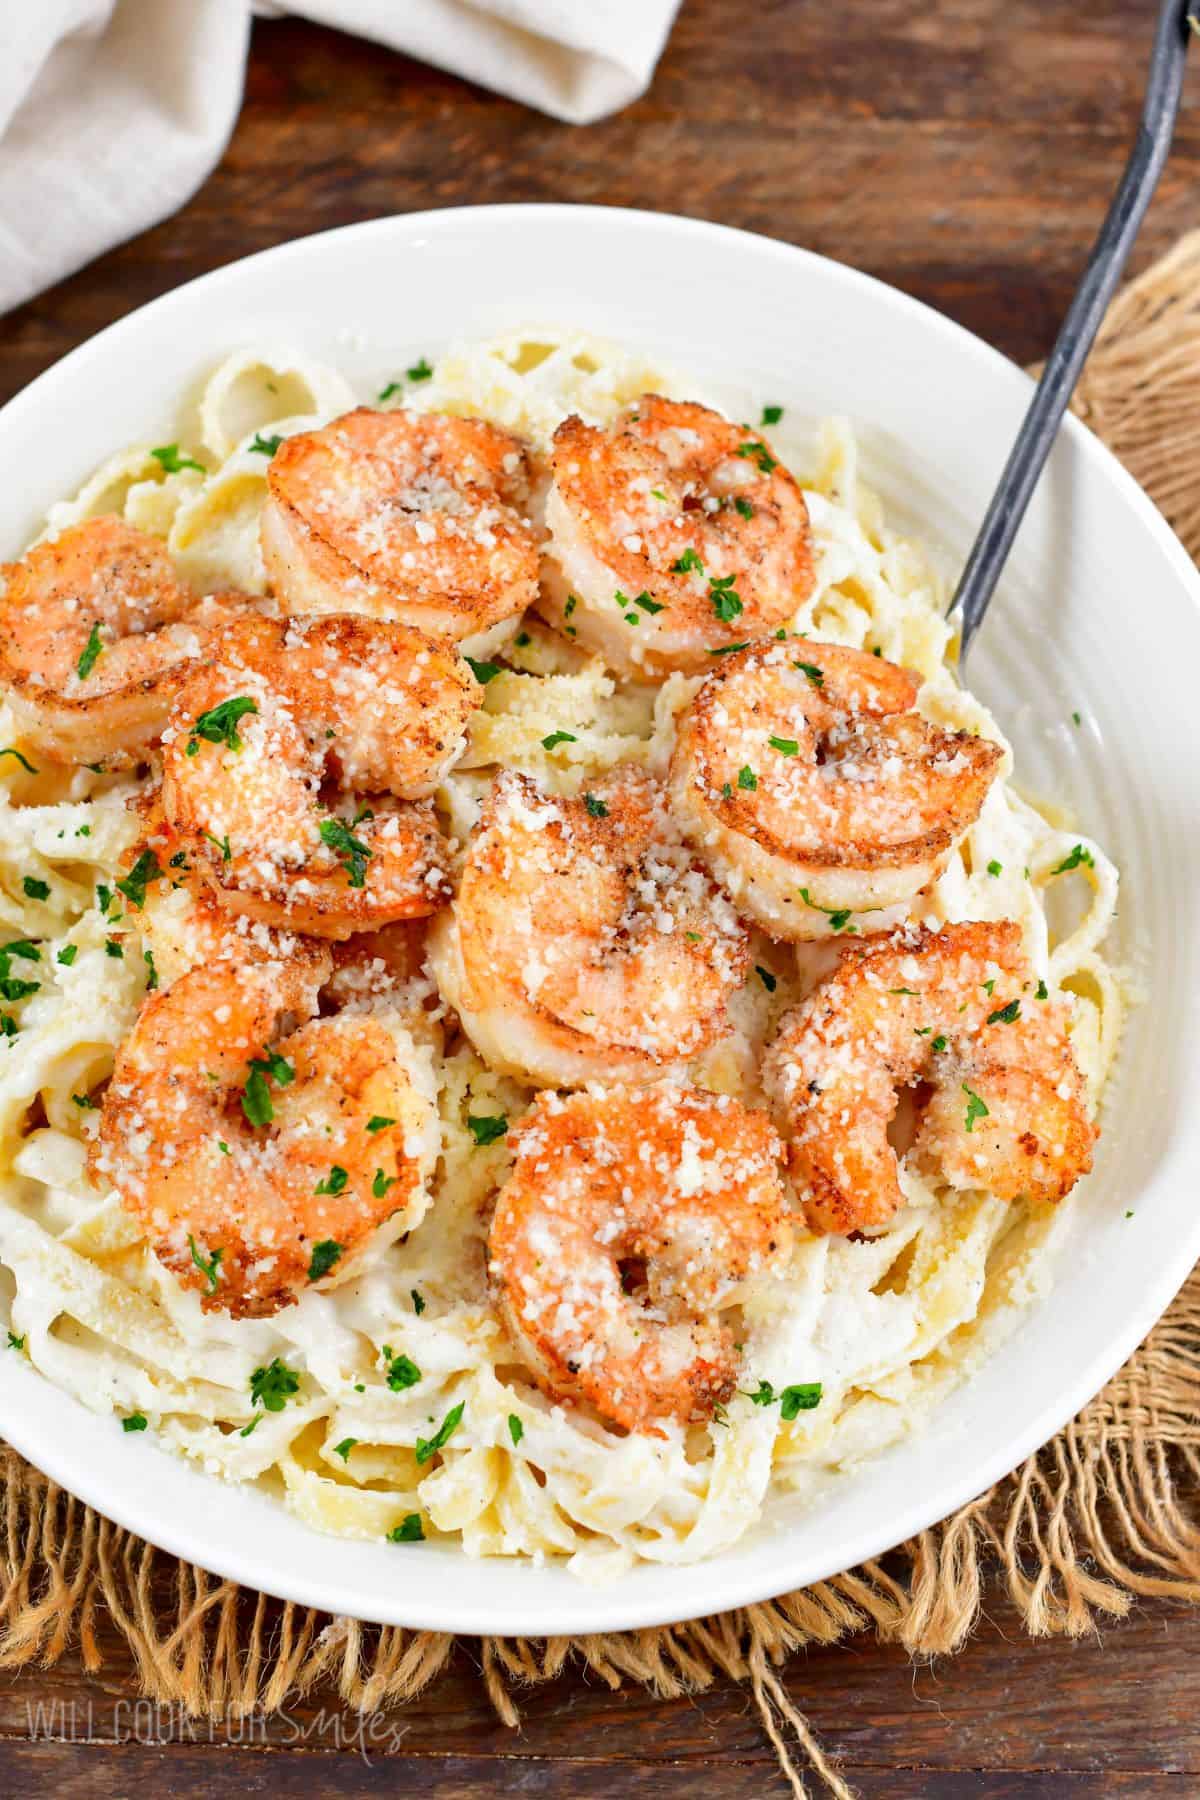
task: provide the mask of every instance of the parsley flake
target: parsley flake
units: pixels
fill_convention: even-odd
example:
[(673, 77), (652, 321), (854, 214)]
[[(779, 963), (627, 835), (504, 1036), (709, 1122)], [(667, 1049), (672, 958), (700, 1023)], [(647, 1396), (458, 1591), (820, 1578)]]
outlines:
[(25, 876), (22, 881), (22, 886), (25, 896), (31, 899), (42, 901), (48, 899), (50, 892), (49, 884), (40, 878)]
[(271, 1051), (263, 1058), (250, 1059), (249, 1065), (250, 1073), (241, 1100), (243, 1113), (252, 1126), (261, 1126), (271, 1123), (274, 1118), (274, 1109), (267, 1084), (268, 1078), (274, 1080), (279, 1087), (288, 1086), (295, 1077), (294, 1069), (279, 1053)]
[(122, 1429), (124, 1433), (134, 1433), (146, 1431), (148, 1425), (148, 1421), (145, 1415), (139, 1412), (135, 1412), (122, 1419)]
[(608, 807), (606, 803), (590, 793), (585, 793), (584, 798), (587, 813), (594, 818), (603, 818), (608, 816)]
[(406, 370), (407, 379), (412, 382), (422, 382), (430, 379), (433, 374), (433, 370), (423, 355), (416, 364)]
[(105, 951), (107, 956), (113, 959), (123, 959), (124, 955), (124, 951), (122, 945), (112, 938), (105, 939)]
[(1020, 999), (1015, 997), (1012, 1001), (988, 1015), (986, 1023), (989, 1025), (1002, 1023), (1006, 1024), (1014, 1022), (1020, 1017)]
[(180, 455), (179, 447), (177, 443), (154, 448), (150, 452), (151, 457), (158, 462), (165, 473), (173, 474), (185, 469), (192, 469), (204, 474), (206, 472), (202, 464), (194, 459)]
[(781, 405), (771, 404), (763, 406), (760, 424), (764, 426), (771, 426), (777, 424), (782, 419), (784, 410)]
[(366, 1130), (370, 1133), (375, 1133), (397, 1123), (396, 1119), (381, 1115), (374, 1115), (367, 1121)]
[(404, 1353), (394, 1354), (389, 1345), (383, 1345), (382, 1350), (384, 1361), (386, 1385), (393, 1391), (402, 1391), (418, 1383), (422, 1378), (422, 1373), (418, 1366)]
[(665, 610), (665, 605), (654, 600), (648, 591), (644, 590), (634, 597), (633, 604), (649, 615), (655, 615)]
[(712, 656), (721, 656), (731, 654), (748, 648), (747, 640), (709, 649), (708, 654)]
[(1077, 843), (1066, 858), (1051, 871), (1052, 875), (1068, 872), (1081, 866), (1094, 867), (1094, 857), (1091, 851), (1081, 844)]
[(223, 744), (232, 751), (240, 751), (243, 745), (236, 728), (239, 720), (246, 715), (258, 715), (259, 707), (251, 696), (232, 696), (198, 715), (191, 728), (186, 754), (190, 756), (197, 754), (200, 739), (217, 745)]
[(739, 789), (747, 791), (755, 791), (758, 785), (756, 773), (750, 766), (746, 765), (740, 769), (737, 780), (737, 785)]
[(788, 758), (798, 755), (799, 746), (798, 741), (770, 735), (768, 741), (772, 748)]
[(369, 846), (362, 842), (341, 819), (332, 817), (321, 820), (319, 827), (319, 834), (323, 843), (334, 851), (346, 867), (349, 888), (365, 888), (366, 862), (374, 855)]
[(13, 1350), (20, 1351), (24, 1349), (25, 1343), (25, 1335), (18, 1336), (10, 1328), (7, 1333), (7, 1347)]
[(739, 496), (735, 498), (733, 503), (738, 513), (745, 519), (751, 519), (754, 515), (754, 510), (753, 505), (743, 497)]
[(416, 1438), (415, 1454), (418, 1465), (423, 1465), (431, 1459), (434, 1454), (442, 1449), (459, 1424), (463, 1415), (465, 1403), (461, 1401), (447, 1413), (438, 1430), (431, 1439)]
[(812, 901), (807, 887), (802, 887), (799, 891), (800, 897), (810, 909), (819, 911), (827, 916), (832, 932), (837, 933), (847, 928), (852, 912), (850, 908), (838, 909), (830, 909)]
[(508, 1120), (506, 1116), (468, 1116), (467, 1123), (477, 1147), (486, 1146), (504, 1137), (508, 1130)]
[(670, 572), (677, 573), (695, 572), (700, 574), (704, 574), (704, 567), (699, 554), (694, 547), (688, 546), (670, 566)]
[(193, 1236), (189, 1234), (188, 1243), (192, 1263), (198, 1269), (208, 1282), (207, 1292), (211, 1295), (217, 1291), (219, 1279), (219, 1265), (223, 1257), (223, 1248), (216, 1248), (207, 1259), (201, 1253)]
[(349, 1178), (347, 1170), (343, 1167), (335, 1164), (331, 1168), (329, 1174), (318, 1182), (314, 1189), (314, 1193), (318, 1195), (338, 1195), (344, 1191), (348, 1183)]
[(752, 440), (739, 446), (736, 454), (740, 457), (753, 460), (761, 474), (768, 475), (779, 465), (762, 441)]
[(509, 1414), (507, 1420), (510, 1437), (514, 1447), (520, 1443), (524, 1434), (524, 1426), (520, 1418), (514, 1414)]
[(803, 673), (812, 685), (818, 688), (824, 687), (824, 671), (817, 665), (801, 661), (796, 661), (793, 666), (799, 671)]
[(578, 740), (575, 735), (561, 730), (557, 730), (541, 739), (543, 748), (549, 751), (554, 749), (562, 743), (573, 743)]
[(980, 1097), (964, 1082), (961, 1089), (967, 1096), (967, 1104), (965, 1116), (965, 1129), (971, 1133), (977, 1120), (990, 1116), (989, 1109)]
[(466, 659), (477, 682), (485, 686), (503, 671), (501, 665), (488, 661), (481, 661), (467, 655)]
[(296, 1395), (300, 1385), (300, 1376), (284, 1364), (277, 1356), (268, 1366), (258, 1368), (251, 1374), (250, 1389), (252, 1404), (261, 1404), (265, 1411), (278, 1413), (282, 1411), (288, 1399)]
[(1044, 1001), (1049, 998), (1047, 985), (1043, 979), (1039, 978), (1035, 998), (1040, 1001)]
[(721, 622), (730, 623), (743, 612), (743, 603), (735, 588), (736, 575), (730, 575), (722, 578), (712, 577), (709, 581), (709, 598), (716, 616)]
[(57, 954), (56, 960), (59, 965), (70, 966), (75, 962), (78, 952), (78, 945), (71, 944), (63, 947)]
[(374, 1197), (383, 1198), (393, 1184), (395, 1186), (400, 1177), (388, 1177), (383, 1169), (376, 1169), (371, 1190)]
[(144, 907), (147, 886), (161, 877), (163, 872), (153, 849), (146, 849), (141, 852), (127, 874), (116, 881), (116, 887), (126, 898), (131, 906), (140, 909)]
[(359, 1441), (353, 1437), (347, 1437), (333, 1449), (333, 1453), (342, 1457), (344, 1463), (348, 1461), (349, 1454)]
[(159, 986), (159, 975), (154, 960), (153, 950), (147, 948), (142, 951), (147, 970), (147, 992), (155, 992)]
[(400, 1524), (389, 1531), (386, 1535), (387, 1541), (394, 1543), (407, 1543), (425, 1541), (425, 1536), (420, 1513), (413, 1512), (406, 1515)]
[(269, 458), (273, 458), (283, 442), (283, 438), (278, 434), (264, 434), (260, 432), (256, 432), (253, 442), (248, 446), (249, 450), (263, 455)]
[(802, 1411), (813, 1410), (819, 1405), (822, 1398), (822, 1384), (817, 1382), (790, 1385), (782, 1390), (780, 1397), (782, 1420), (791, 1422)]
[(77, 677), (81, 682), (89, 676), (103, 648), (98, 622), (93, 622), (89, 636), (77, 663)]
[(340, 1259), (343, 1253), (343, 1246), (331, 1239), (319, 1241), (313, 1246), (308, 1273), (309, 1281), (318, 1281), (328, 1274)]

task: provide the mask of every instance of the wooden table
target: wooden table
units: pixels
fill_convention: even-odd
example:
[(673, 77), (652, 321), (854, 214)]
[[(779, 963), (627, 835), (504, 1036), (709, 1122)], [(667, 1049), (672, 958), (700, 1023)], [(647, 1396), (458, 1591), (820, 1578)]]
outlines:
[[(182, 213), (0, 322), (0, 400), (97, 329), (190, 277), (292, 236), (396, 211), (466, 202), (564, 199), (677, 211), (774, 234), (861, 267), (932, 303), (1023, 362), (1046, 352), (1134, 131), (1153, 8), (1149, 0), (839, 0), (687, 0), (650, 94), (619, 118), (574, 130), (370, 45), (292, 21), (256, 24), (245, 108), (222, 166)], [(327, 1696), (260, 1730), (234, 1755), (238, 1734), (134, 1713), (135, 1685), (119, 1657), (92, 1680), (74, 1662), (0, 1679), (0, 1794), (126, 1795), (136, 1787), (187, 1788), (192, 1796), (399, 1793), (450, 1800), (491, 1793), (730, 1800), (786, 1793), (745, 1692), (725, 1684), (690, 1702), (666, 1703), (567, 1677), (528, 1698), (519, 1736), (495, 1723), (465, 1648), (451, 1677), (397, 1718), (398, 1744), (358, 1755)], [(977, 1637), (958, 1659), (922, 1668), (868, 1640), (795, 1658), (787, 1686), (863, 1794), (903, 1800), (965, 1800), (965, 1796), (1195, 1796), (1200, 1787), (1200, 1619), (1182, 1608), (1149, 1603), (1099, 1641), (1030, 1643), (999, 1596)], [(1195, 73), (1176, 148), (1136, 253), (1139, 268), (1200, 219), (1200, 77)]]

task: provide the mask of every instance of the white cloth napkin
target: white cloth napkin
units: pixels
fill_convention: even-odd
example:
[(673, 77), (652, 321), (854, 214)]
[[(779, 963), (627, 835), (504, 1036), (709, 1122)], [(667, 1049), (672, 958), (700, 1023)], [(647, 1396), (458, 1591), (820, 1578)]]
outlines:
[[(251, 0), (0, 0), (0, 314), (117, 243), (161, 220), (188, 199), (219, 160), (239, 110), (252, 7)], [(588, 123), (627, 104), (647, 87), (680, 0), (260, 0), (254, 9), (277, 17), (287, 11), (370, 38), (478, 82), (573, 123)]]

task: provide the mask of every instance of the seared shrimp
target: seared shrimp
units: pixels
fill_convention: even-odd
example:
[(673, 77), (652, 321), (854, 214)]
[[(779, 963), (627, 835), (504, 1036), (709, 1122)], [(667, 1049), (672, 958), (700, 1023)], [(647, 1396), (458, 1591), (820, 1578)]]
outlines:
[(328, 951), (312, 945), (287, 961), (219, 962), (184, 974), (166, 993), (151, 994), (121, 1051), (103, 1102), (91, 1167), (143, 1224), (156, 1255), (206, 1307), (245, 1317), (272, 1314), (310, 1288), (338, 1284), (419, 1219), (440, 1144), (433, 1079), (404, 1029), (367, 1015), (315, 1017), (318, 989), (330, 971)]
[(536, 596), (537, 544), (522, 511), (528, 499), (528, 464), (520, 441), (481, 419), (359, 408), (319, 430), (289, 437), (274, 454), (268, 474), (269, 497), (261, 518), (261, 546), (267, 574), (280, 601), (293, 613), (355, 612), (400, 621), (458, 640), (477, 637), (522, 612)]
[[(749, 647), (726, 659), (706, 680), (681, 721), (670, 774), (671, 797), (686, 833), (741, 909), (775, 937), (796, 941), (862, 929), (859, 915), (905, 905), (942, 872), (956, 842), (977, 817), (1002, 755), (998, 746), (968, 734), (937, 729), (913, 712), (919, 684), (908, 671), (857, 650), (797, 638)], [(894, 916), (870, 921), (873, 927), (894, 922)]]
[(205, 649), (214, 631), (256, 604), (247, 596), (231, 594), (200, 598), (179, 582), (162, 542), (112, 516), (88, 520), (31, 549), (21, 562), (0, 569), (6, 583), (0, 603), (0, 684), (7, 688), (23, 737), (53, 761), (121, 763), (132, 759), (158, 736), (188, 665)]
[(550, 797), (524, 775), (506, 771), (495, 782), (471, 841), (453, 909), (436, 922), (431, 933), (431, 964), (443, 995), (455, 1007), (471, 1040), (495, 1068), (548, 1084), (571, 1085), (602, 1078), (652, 1082), (710, 1044), (725, 1028), (725, 1002), (746, 973), (748, 941), (733, 909), (673, 834), (660, 789), (643, 772), (625, 767), (582, 798)]
[[(465, 722), (479, 702), (480, 690), (454, 647), (397, 624), (347, 617), (264, 622), (225, 633), (210, 660), (193, 672), (181, 690), (163, 742), (163, 809), (190, 862), (228, 907), (265, 923), (332, 939), (436, 910), (446, 895), (446, 851), (428, 795), (463, 750)], [(326, 783), (343, 795), (330, 809), (322, 799)], [(355, 807), (353, 796), (383, 796)]]
[(955, 1189), (984, 1189), (1006, 1200), (1059, 1201), (1089, 1168), (1097, 1130), (1086, 1111), (1084, 1082), (1072, 1054), (1063, 1006), (1047, 998), (1024, 953), (1016, 923), (953, 923), (936, 932), (914, 926), (847, 950), (838, 965), (784, 1021), (765, 1062), (764, 1080), (779, 1104), (806, 1215), (814, 1230), (841, 1233), (882, 1227), (903, 1202), (889, 1130), (902, 1089), (916, 1086), (917, 1132), (909, 1156)]
[(731, 1099), (668, 1087), (633, 1091), (619, 1088), (560, 1097), (543, 1091), (514, 1134), (515, 1166), (499, 1197), (490, 1230), (489, 1255), (493, 1291), (506, 1329), (541, 1388), (555, 1400), (585, 1402), (618, 1427), (662, 1437), (667, 1420), (685, 1424), (707, 1420), (735, 1391), (739, 1360), (733, 1334), (719, 1313), (744, 1297), (746, 1283), (779, 1270), (791, 1247), (778, 1168), (780, 1144), (767, 1118)]
[(633, 678), (709, 668), (714, 651), (763, 633), (791, 617), (810, 593), (814, 579), (806, 504), (794, 478), (752, 434), (701, 405), (644, 395), (606, 432), (571, 416), (554, 433), (553, 480), (547, 502), (548, 552), (554, 561), (540, 610), (617, 671)]

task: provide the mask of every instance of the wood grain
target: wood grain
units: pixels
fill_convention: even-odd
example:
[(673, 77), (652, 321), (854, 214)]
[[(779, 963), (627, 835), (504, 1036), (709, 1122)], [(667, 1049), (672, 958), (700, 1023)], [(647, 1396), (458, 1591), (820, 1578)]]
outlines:
[[(150, 298), (239, 256), (314, 230), (420, 207), (512, 200), (569, 200), (682, 212), (768, 233), (853, 263), (928, 301), (1024, 362), (1045, 354), (1133, 136), (1154, 6), (1150, 0), (925, 0), (854, 0), (835, 6), (812, 0), (687, 0), (650, 94), (618, 118), (574, 130), (377, 47), (292, 20), (256, 23), (244, 110), (222, 165), (183, 211), (0, 322), (0, 400), (8, 397), (67, 349)], [(186, 1788), (190, 1796), (402, 1793), (451, 1800), (508, 1792), (534, 1797), (652, 1796), (654, 1800), (758, 1800), (787, 1793), (746, 1692), (726, 1682), (682, 1704), (568, 1675), (525, 1696), (520, 1734), (495, 1722), (467, 1646), (445, 1679), (386, 1725), (397, 1741), (357, 1746), (353, 1722), (327, 1693), (275, 1720), (192, 1725), (136, 1709), (136, 1685), (110, 1631), (104, 1672), (88, 1678), (72, 1656), (54, 1669), (0, 1675), (0, 1795), (113, 1795)], [(1107, 1800), (1107, 1796), (1194, 1796), (1200, 1789), (1200, 1627), (1193, 1613), (1158, 1602), (1089, 1641), (1029, 1643), (1001, 1596), (964, 1654), (931, 1668), (867, 1639), (794, 1658), (786, 1687), (867, 1800)], [(1185, 99), (1175, 152), (1135, 255), (1140, 268), (1200, 218), (1200, 80)]]

